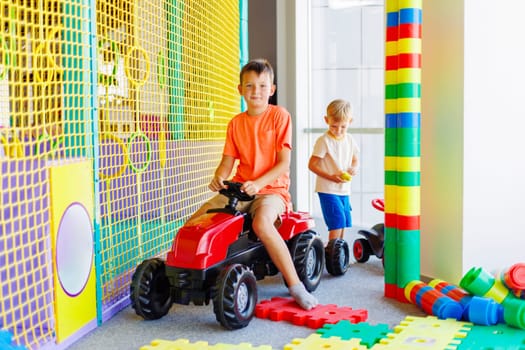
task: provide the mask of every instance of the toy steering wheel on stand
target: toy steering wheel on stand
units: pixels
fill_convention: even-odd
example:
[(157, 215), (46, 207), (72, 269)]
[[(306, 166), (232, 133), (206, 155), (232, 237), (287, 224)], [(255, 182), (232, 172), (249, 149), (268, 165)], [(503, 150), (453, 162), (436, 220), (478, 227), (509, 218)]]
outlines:
[(225, 189), (220, 189), (219, 193), (229, 198), (229, 203), (223, 208), (216, 208), (208, 210), (208, 213), (219, 212), (224, 212), (231, 213), (234, 215), (238, 215), (242, 213), (235, 209), (239, 201), (250, 201), (256, 198), (250, 195), (241, 190), (243, 184), (238, 182), (226, 181), (222, 183), (228, 187)]
[(384, 211), (384, 199), (382, 199), (376, 198), (371, 201), (372, 206), (379, 211), (385, 212)]

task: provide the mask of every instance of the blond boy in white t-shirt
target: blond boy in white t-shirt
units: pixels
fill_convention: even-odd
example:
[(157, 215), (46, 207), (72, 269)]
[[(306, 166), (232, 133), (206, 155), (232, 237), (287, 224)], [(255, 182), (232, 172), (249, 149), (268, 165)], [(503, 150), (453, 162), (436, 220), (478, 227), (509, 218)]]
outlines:
[(343, 239), (345, 228), (352, 226), (350, 198), (351, 188), (350, 179), (357, 174), (359, 163), (358, 155), (359, 149), (353, 137), (347, 133), (347, 128), (352, 121), (351, 106), (347, 100), (336, 99), (327, 106), (325, 121), (329, 129), (317, 139), (308, 166), (310, 171), (317, 175), (315, 189), (319, 196), (323, 217), (329, 231), (329, 241), (337, 238)]

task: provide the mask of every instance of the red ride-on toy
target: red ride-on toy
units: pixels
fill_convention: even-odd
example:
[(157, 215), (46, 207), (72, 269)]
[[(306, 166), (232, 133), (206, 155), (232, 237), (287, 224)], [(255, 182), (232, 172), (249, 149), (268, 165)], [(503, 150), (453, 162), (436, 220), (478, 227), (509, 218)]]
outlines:
[[(353, 254), (357, 262), (364, 263), (368, 261), (370, 256), (373, 255), (382, 260), (384, 266), (384, 223), (374, 225), (371, 229), (360, 230), (357, 232), (366, 238), (360, 238), (355, 240), (353, 246)], [(378, 210), (384, 212), (384, 199), (374, 199), (372, 202), (372, 206)]]
[[(202, 216), (185, 224), (176, 234), (171, 250), (168, 252), (166, 262), (159, 258), (154, 258), (143, 261), (137, 268), (133, 275), (130, 290), (131, 304), (137, 314), (146, 319), (158, 319), (167, 314), (173, 303), (188, 305), (191, 301), (196, 305), (208, 304), (212, 300), (217, 321), (227, 329), (237, 329), (247, 326), (253, 317), (257, 300), (257, 288), (256, 281), (278, 273), (265, 248), (251, 228), (251, 218), (249, 214), (239, 212), (236, 208), (238, 201), (246, 201), (254, 198), (239, 190), (242, 184), (234, 182), (225, 182), (228, 188), (219, 192), (229, 198), (229, 203), (223, 208), (212, 209)], [(319, 285), (325, 262), (323, 243), (319, 235), (313, 231), (314, 221), (309, 214), (301, 212), (289, 212), (281, 216), (282, 223), (278, 230), (289, 248), (298, 275), (308, 291), (314, 291)]]

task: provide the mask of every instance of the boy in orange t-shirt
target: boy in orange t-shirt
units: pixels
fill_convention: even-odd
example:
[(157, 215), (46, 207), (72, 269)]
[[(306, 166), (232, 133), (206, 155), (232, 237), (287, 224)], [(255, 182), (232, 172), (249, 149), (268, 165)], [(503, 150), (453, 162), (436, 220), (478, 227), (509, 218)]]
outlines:
[[(291, 156), (292, 136), (291, 116), (287, 110), (282, 107), (269, 104), (269, 99), (275, 92), (273, 69), (267, 60), (259, 59), (248, 62), (241, 70), (238, 89), (247, 104), (247, 110), (235, 116), (228, 124), (226, 139), (222, 158), (209, 185), (210, 190), (216, 192), (226, 187), (223, 182), (231, 175), (236, 160), (240, 160), (232, 181), (243, 183), (241, 190), (250, 195), (256, 195), (255, 200), (248, 202), (239, 202), (237, 209), (251, 214), (253, 229), (265, 247), (273, 262), (282, 274), (295, 301), (303, 308), (307, 310), (314, 308), (318, 303), (317, 299), (307, 291), (298, 276), (286, 244), (278, 232), (274, 224), (286, 210), (291, 210), (289, 168)], [(204, 214), (211, 208), (224, 207), (229, 200), (224, 196), (217, 194), (196, 211), (190, 220)]]

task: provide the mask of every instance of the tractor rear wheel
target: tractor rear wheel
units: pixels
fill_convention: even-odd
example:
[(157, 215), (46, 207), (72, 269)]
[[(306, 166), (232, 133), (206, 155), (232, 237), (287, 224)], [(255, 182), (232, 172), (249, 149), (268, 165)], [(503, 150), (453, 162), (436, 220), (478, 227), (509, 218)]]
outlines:
[(324, 246), (320, 237), (312, 231), (307, 231), (296, 236), (292, 239), (289, 245), (290, 252), (299, 278), (307, 290), (310, 292), (314, 291), (319, 285), (324, 267), (325, 260), (324, 255)]
[(233, 264), (222, 270), (217, 279), (213, 292), (213, 306), (217, 321), (223, 326), (228, 329), (239, 329), (247, 326), (253, 317), (255, 312), (255, 307), (257, 303), (257, 293), (256, 278), (252, 271), (247, 267), (241, 264)]

